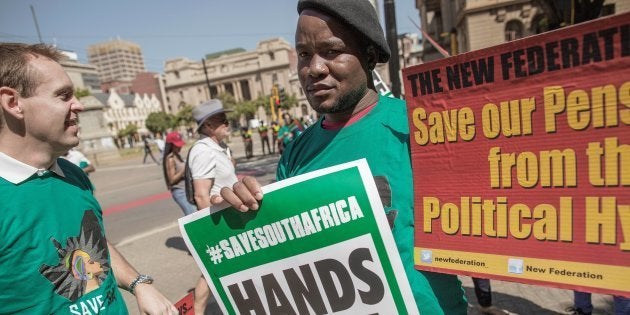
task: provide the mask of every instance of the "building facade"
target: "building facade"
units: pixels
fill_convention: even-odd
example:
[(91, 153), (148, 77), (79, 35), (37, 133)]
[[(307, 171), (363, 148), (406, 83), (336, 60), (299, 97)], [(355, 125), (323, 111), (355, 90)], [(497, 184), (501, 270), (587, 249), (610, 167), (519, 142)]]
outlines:
[(98, 71), (101, 82), (101, 87), (102, 91), (108, 91), (113, 88), (122, 93), (130, 93), (130, 87), (137, 74), (142, 72), (146, 72), (143, 56), (140, 46), (131, 42), (118, 39), (92, 45), (87, 48), (88, 62), (96, 66)]
[(71, 51), (60, 50), (67, 58), (59, 62), (72, 81), (75, 89), (87, 90), (91, 93), (95, 93), (100, 91), (100, 80), (98, 74), (97, 67), (90, 64), (83, 64), (78, 61), (77, 54)]
[(140, 134), (148, 134), (149, 132), (146, 128), (146, 120), (149, 114), (162, 111), (162, 105), (155, 94), (120, 94), (114, 89), (107, 93), (95, 93), (93, 97), (103, 104), (102, 111), (103, 120), (107, 128), (108, 133), (113, 137), (117, 137), (119, 132), (132, 124), (136, 125)]
[(262, 96), (270, 95), (273, 85), (276, 84), (280, 87), (288, 88), (290, 84), (290, 78), (296, 67), (296, 59), (295, 52), (286, 40), (279, 38), (260, 41), (255, 50), (249, 51), (240, 50), (225, 52), (225, 54), (217, 53), (208, 56), (202, 61), (194, 61), (184, 58), (173, 59), (166, 61), (164, 72), (164, 85), (166, 96), (165, 112), (175, 114), (185, 105), (191, 105), (195, 106), (211, 98), (215, 98), (222, 93), (229, 93), (233, 95), (237, 102), (252, 100)]
[(84, 106), (84, 110), (79, 115), (79, 132), (80, 142), (79, 147), (85, 154), (92, 153), (115, 150), (116, 148), (113, 135), (109, 132), (108, 123), (104, 116), (105, 105), (96, 97), (93, 94), (79, 99)]
[[(138, 73), (134, 79), (131, 83), (130, 92), (132, 94), (141, 94), (155, 95), (163, 106), (166, 104), (165, 99), (163, 82), (162, 75), (157, 73), (151, 72), (141, 72), (143, 73)], [(164, 108), (161, 109), (164, 111)]]
[[(452, 54), (456, 54), (485, 48), (545, 31), (545, 13), (542, 8), (538, 6), (538, 2), (533, 0), (415, 0), (419, 12), (422, 28), (429, 36)], [(630, 10), (630, 0), (605, 0), (602, 15), (618, 14)], [(423, 43), (423, 61), (429, 61), (444, 57), (424, 38)]]

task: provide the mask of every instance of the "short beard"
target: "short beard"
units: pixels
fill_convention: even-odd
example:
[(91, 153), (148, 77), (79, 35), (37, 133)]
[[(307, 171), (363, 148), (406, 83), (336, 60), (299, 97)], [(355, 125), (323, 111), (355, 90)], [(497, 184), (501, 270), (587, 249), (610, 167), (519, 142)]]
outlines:
[(367, 88), (366, 86), (362, 86), (346, 94), (339, 98), (337, 102), (330, 108), (324, 108), (320, 107), (316, 108), (312, 106), (314, 110), (320, 114), (334, 114), (346, 112), (353, 110), (364, 95), (366, 94)]

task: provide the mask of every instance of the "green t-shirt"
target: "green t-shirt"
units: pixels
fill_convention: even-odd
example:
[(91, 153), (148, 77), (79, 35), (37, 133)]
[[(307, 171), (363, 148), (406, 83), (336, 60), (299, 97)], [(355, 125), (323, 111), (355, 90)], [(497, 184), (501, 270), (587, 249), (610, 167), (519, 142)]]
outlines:
[(22, 164), (3, 155), (0, 165), (0, 192), (0, 234), (2, 238), (0, 242), (0, 314), (128, 314), (127, 310), (113, 274), (105, 236), (100, 205), (93, 196), (93, 187), (84, 172), (72, 163), (61, 158), (56, 161), (64, 177), (50, 170), (38, 172), (24, 180), (14, 183), (8, 180), (17, 168), (23, 169)]
[[(391, 191), (391, 201), (384, 202), (385, 211), (397, 210), (392, 231), (417, 304), (422, 315), (435, 314), (458, 315), (467, 313), (467, 304), (461, 283), (456, 276), (420, 271), (414, 268), (413, 254), (414, 242), (413, 182), (410, 157), (409, 134), (405, 103), (400, 100), (381, 96), (377, 105), (365, 116), (355, 123), (337, 130), (326, 130), (321, 127), (322, 119), (308, 129), (287, 147), (280, 160), (276, 178), (280, 180), (327, 167), (359, 159), (366, 158), (374, 177), (386, 178), (390, 188), (383, 190), (379, 186), (379, 191)], [(381, 194), (382, 198), (389, 199), (386, 194)]]

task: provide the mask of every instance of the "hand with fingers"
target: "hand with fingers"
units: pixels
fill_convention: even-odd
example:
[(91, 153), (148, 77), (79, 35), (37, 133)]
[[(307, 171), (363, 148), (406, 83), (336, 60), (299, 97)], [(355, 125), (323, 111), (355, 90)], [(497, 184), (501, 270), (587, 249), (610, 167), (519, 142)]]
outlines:
[(220, 195), (213, 195), (210, 199), (212, 204), (215, 205), (224, 201), (239, 211), (244, 212), (251, 210), (259, 210), (259, 201), (262, 201), (263, 196), (260, 184), (254, 177), (246, 176), (234, 184), (232, 188), (225, 187), (220, 190)]

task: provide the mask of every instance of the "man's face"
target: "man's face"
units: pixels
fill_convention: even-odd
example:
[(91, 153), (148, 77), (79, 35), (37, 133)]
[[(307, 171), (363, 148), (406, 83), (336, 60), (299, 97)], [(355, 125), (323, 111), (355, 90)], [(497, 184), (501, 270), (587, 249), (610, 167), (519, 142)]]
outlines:
[(78, 122), (78, 113), (83, 111), (84, 107), (74, 96), (73, 84), (61, 66), (57, 63), (47, 58), (39, 56), (30, 60), (29, 64), (36, 79), (39, 83), (33, 95), (27, 98), (20, 97), (18, 103), (24, 114), (25, 138), (32, 143), (27, 144), (37, 146), (44, 145), (49, 147), (53, 154), (61, 155), (79, 143), (78, 133), (79, 129)]
[(229, 122), (225, 113), (219, 113), (221, 114), (214, 115), (207, 119), (204, 123), (209, 136), (213, 136), (220, 140), (226, 139), (230, 135)]
[(367, 48), (361, 46), (361, 41), (352, 30), (332, 18), (315, 11), (306, 9), (300, 14), (296, 32), (296, 48), (298, 56), (298, 75), (307, 98), (314, 110), (321, 113), (338, 113), (351, 111), (367, 91), (367, 76), (365, 70), (365, 54), (362, 50)]

